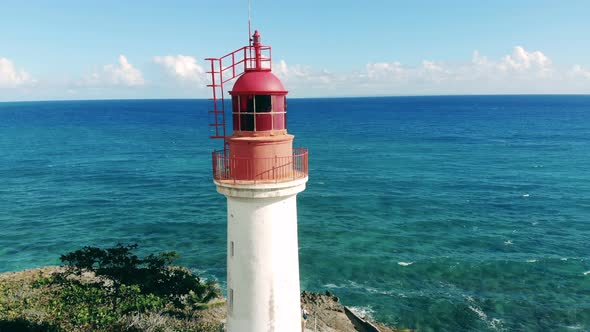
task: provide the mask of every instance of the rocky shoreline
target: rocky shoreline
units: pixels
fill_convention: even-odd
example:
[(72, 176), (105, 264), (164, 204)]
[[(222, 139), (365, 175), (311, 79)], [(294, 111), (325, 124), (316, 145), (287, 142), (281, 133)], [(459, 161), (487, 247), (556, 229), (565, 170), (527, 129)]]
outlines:
[[(54, 272), (61, 271), (61, 267), (43, 267), (24, 271), (4, 273), (0, 274), (0, 332), (20, 330), (25, 331), (57, 331), (62, 330), (50, 324), (52, 320), (49, 313), (42, 310), (42, 302), (48, 301), (43, 294), (43, 290), (34, 286), (41, 279), (50, 277)], [(376, 322), (372, 322), (354, 313), (354, 311), (342, 305), (336, 295), (329, 292), (323, 294), (305, 291), (301, 295), (302, 305), (309, 313), (306, 325), (306, 331), (322, 331), (329, 332), (333, 331), (352, 332), (358, 331), (376, 332), (398, 332), (410, 330), (399, 330)], [(161, 312), (150, 312), (138, 314), (130, 314), (121, 321), (121, 326), (126, 326), (128, 331), (161, 331), (200, 330), (191, 328), (191, 323), (199, 323), (194, 326), (211, 326), (211, 332), (223, 325), (226, 316), (224, 299), (214, 299), (206, 308), (190, 314), (188, 318), (184, 317), (182, 322), (178, 317), (165, 315)], [(82, 278), (93, 278), (88, 275)]]
[(397, 329), (371, 320), (357, 313), (352, 309), (341, 304), (337, 296), (330, 292), (323, 293), (325, 294), (303, 291), (301, 298), (302, 306), (310, 313), (307, 323), (307, 331), (333, 331), (354, 332), (358, 331), (363, 332), (408, 332), (411, 330), (401, 329)]

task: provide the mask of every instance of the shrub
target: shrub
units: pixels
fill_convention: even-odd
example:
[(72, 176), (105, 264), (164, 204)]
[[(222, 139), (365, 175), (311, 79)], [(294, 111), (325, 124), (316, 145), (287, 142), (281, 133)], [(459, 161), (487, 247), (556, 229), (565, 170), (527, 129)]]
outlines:
[(91, 272), (98, 277), (103, 287), (110, 287), (119, 298), (122, 285), (138, 285), (140, 293), (154, 295), (166, 298), (182, 308), (182, 298), (189, 294), (194, 294), (198, 303), (205, 302), (222, 295), (214, 282), (202, 282), (200, 277), (183, 268), (175, 267), (171, 265), (178, 257), (177, 252), (164, 252), (156, 255), (151, 254), (145, 258), (140, 258), (131, 251), (137, 248), (137, 244), (129, 245), (119, 244), (112, 248), (102, 249), (95, 247), (88, 247), (60, 256), (61, 261), (66, 264), (65, 280), (71, 273), (80, 276), (85, 272)]
[(214, 282), (203, 282), (198, 276), (183, 268), (171, 266), (178, 256), (175, 252), (166, 252), (141, 258), (133, 253), (137, 245), (118, 245), (112, 248), (103, 249), (95, 247), (86, 247), (60, 256), (65, 268), (63, 272), (54, 273), (50, 278), (40, 278), (34, 282), (35, 288), (53, 284), (52, 292), (53, 298), (48, 305), (50, 314), (65, 330), (88, 331), (120, 330), (121, 326), (117, 325), (125, 315), (152, 312), (168, 312), (177, 316), (183, 315), (183, 310), (199, 310), (207, 302), (222, 295)]

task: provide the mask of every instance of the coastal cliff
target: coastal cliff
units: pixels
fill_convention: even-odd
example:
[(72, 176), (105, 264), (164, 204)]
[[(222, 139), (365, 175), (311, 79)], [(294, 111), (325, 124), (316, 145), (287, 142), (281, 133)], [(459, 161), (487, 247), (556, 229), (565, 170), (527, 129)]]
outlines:
[[(91, 317), (83, 317), (92, 314), (91, 310), (83, 310), (75, 313), (59, 311), (54, 293), (61, 286), (52, 284), (48, 280), (57, 273), (64, 272), (64, 267), (45, 267), (34, 269), (0, 274), (0, 332), (17, 331), (105, 331), (100, 328), (100, 320), (108, 318), (109, 312), (95, 311), (98, 316), (96, 321)], [(217, 332), (222, 329), (226, 316), (224, 298), (216, 297), (205, 304), (180, 310), (173, 310), (168, 304), (139, 312), (125, 312), (107, 325), (107, 329), (125, 331), (192, 331)], [(337, 331), (348, 332), (361, 331), (400, 332), (409, 330), (398, 330), (379, 323), (370, 322), (357, 316), (344, 306), (334, 294), (327, 292), (323, 294), (304, 291), (301, 298), (303, 307), (309, 312), (305, 331)], [(98, 278), (91, 273), (86, 273), (78, 277), (82, 283), (94, 281)], [(89, 294), (78, 294), (83, 297)], [(71, 296), (77, 296), (74, 292)]]

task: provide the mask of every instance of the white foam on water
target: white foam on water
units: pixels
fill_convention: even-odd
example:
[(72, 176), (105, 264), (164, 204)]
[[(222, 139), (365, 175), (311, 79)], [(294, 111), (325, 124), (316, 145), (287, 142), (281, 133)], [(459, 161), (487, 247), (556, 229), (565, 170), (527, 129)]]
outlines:
[(581, 330), (585, 327), (579, 326), (581, 325), (578, 325), (574, 326), (568, 326), (565, 328), (572, 330)]
[(479, 318), (487, 324), (489, 328), (490, 328), (497, 331), (503, 331), (503, 322), (501, 319), (495, 318), (489, 319), (488, 315), (479, 307), (476, 304), (474, 299), (470, 296), (466, 296), (466, 298), (470, 304), (468, 306), (470, 310), (477, 314)]
[(478, 315), (481, 320), (487, 321), (488, 317), (487, 316), (483, 310), (477, 306), (469, 305), (468, 307), (474, 312)]
[(326, 284), (324, 285), (323, 286), (323, 287), (330, 288), (341, 288), (340, 286), (333, 284)]
[(362, 289), (365, 287), (361, 285), (354, 281), (350, 280), (348, 280), (349, 285), (351, 286), (348, 286), (354, 288), (358, 289)]
[(508, 240), (503, 242), (505, 243), (503, 244), (508, 245), (512, 245), (513, 244), (512, 240)]
[(528, 193), (527, 194), (523, 194), (522, 197), (526, 197), (525, 198), (530, 196)]
[(352, 311), (358, 316), (365, 319), (373, 320), (373, 318), (374, 310), (369, 306), (366, 306), (362, 307), (349, 307), (351, 311)]
[(491, 328), (496, 330), (498, 331), (502, 331), (504, 330), (503, 326), (503, 322), (502, 320), (497, 318), (493, 318), (488, 324)]
[(360, 287), (366, 292), (378, 294), (385, 295), (389, 295), (389, 296), (393, 294), (392, 291), (386, 291), (380, 290), (376, 288), (368, 286)]
[(332, 288), (342, 288), (355, 289), (359, 289), (367, 293), (382, 294), (380, 295), (394, 296), (396, 295), (393, 291), (389, 290), (383, 290), (362, 284), (360, 284), (354, 281), (350, 280), (349, 279), (345, 285), (338, 286), (333, 284), (331, 284), (323, 285), (326, 287), (330, 285), (331, 286), (336, 286)]
[(368, 292), (373, 293), (383, 293), (383, 292), (373, 287), (366, 286), (368, 287), (364, 287), (363, 289)]
[(569, 259), (567, 258), (562, 258), (559, 260), (563, 261), (567, 261)]
[(398, 265), (403, 266), (408, 266), (413, 264), (415, 262), (398, 262)]
[(534, 263), (538, 261), (535, 259), (530, 259), (525, 261), (528, 263)]
[(590, 275), (590, 271), (587, 271), (582, 274), (586, 275)]

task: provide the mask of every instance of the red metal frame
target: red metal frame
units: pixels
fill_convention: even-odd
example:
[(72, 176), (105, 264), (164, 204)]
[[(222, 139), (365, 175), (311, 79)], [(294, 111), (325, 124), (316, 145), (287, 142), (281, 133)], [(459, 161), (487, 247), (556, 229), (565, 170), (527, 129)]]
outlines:
[[(304, 178), (308, 176), (308, 153), (307, 149), (301, 148), (294, 148), (291, 156), (282, 157), (260, 158), (234, 157), (230, 157), (223, 151), (215, 151), (212, 153), (213, 171), (213, 176), (216, 181), (227, 181), (233, 183), (275, 183), (289, 181)], [(266, 165), (261, 169), (258, 165)], [(238, 169), (240, 175), (236, 176)]]
[(210, 119), (209, 126), (214, 128), (210, 138), (224, 140), (224, 153), (227, 153), (227, 139), (228, 135), (226, 127), (225, 105), (224, 94), (224, 84), (238, 77), (248, 70), (270, 70), (272, 66), (271, 47), (269, 46), (255, 45), (257, 46), (246, 46), (225, 55), (219, 58), (206, 58), (205, 60), (210, 62), (210, 70), (206, 73), (211, 75), (211, 83), (206, 86), (212, 88), (212, 94), (213, 108), (209, 111)]

